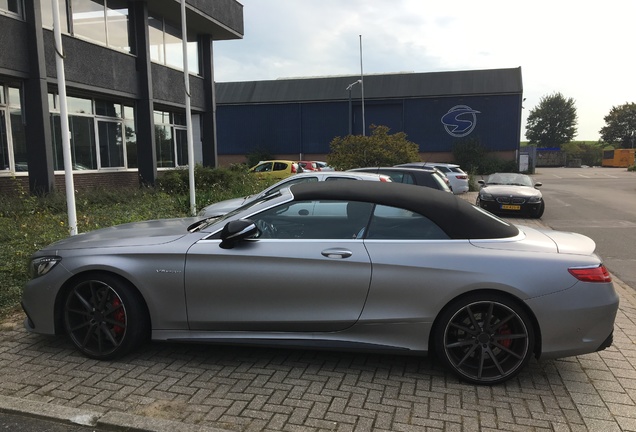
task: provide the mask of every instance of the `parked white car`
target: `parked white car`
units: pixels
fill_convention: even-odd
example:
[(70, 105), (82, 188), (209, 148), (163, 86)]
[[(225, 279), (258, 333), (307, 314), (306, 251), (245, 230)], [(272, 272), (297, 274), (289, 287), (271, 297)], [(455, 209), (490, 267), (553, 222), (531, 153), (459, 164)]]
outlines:
[(469, 191), (469, 181), (468, 174), (461, 169), (459, 165), (447, 163), (427, 162), (411, 162), (413, 163), (402, 164), (398, 166), (411, 167), (434, 167), (441, 171), (445, 174), (449, 181), (454, 194), (461, 194)]
[(319, 171), (312, 171), (293, 175), (282, 180), (267, 188), (258, 194), (221, 201), (210, 205), (200, 210), (197, 216), (208, 217), (212, 217), (224, 215), (249, 202), (277, 192), (282, 189), (298, 183), (303, 183), (323, 181), (346, 180), (361, 180), (374, 181), (391, 182), (391, 178), (386, 175), (357, 172)]

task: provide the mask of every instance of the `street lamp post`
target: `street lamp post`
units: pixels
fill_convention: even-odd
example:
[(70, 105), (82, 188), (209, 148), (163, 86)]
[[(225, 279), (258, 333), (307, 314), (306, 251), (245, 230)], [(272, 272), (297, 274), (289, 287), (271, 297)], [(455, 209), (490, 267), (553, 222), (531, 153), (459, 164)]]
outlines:
[(348, 91), (349, 103), (348, 107), (349, 109), (348, 121), (349, 129), (349, 135), (352, 135), (352, 97), (351, 93), (352, 91), (352, 87), (356, 85), (357, 84), (361, 84), (362, 80), (357, 80), (349, 85), (346, 89)]

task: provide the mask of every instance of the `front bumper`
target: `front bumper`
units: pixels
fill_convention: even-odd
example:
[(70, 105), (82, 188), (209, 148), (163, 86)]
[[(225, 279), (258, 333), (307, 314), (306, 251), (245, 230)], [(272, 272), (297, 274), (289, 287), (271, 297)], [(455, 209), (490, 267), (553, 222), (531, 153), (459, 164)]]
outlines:
[(487, 201), (479, 200), (480, 207), (492, 213), (497, 214), (514, 215), (529, 216), (535, 214), (539, 212), (541, 206), (541, 202), (535, 203), (530, 204), (526, 203), (519, 205), (519, 210), (512, 210), (502, 209), (502, 205), (496, 201)]

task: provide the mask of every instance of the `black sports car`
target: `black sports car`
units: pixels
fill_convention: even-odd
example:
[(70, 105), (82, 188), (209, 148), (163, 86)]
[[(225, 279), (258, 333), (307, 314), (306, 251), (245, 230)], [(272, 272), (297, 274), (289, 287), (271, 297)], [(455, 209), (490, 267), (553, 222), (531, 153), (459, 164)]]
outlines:
[(516, 173), (496, 173), (491, 175), (485, 180), (479, 180), (478, 182), (481, 186), (476, 202), (476, 205), (493, 213), (510, 215), (511, 214), (539, 218), (543, 215), (545, 207), (541, 192), (537, 188), (543, 185), (539, 182), (534, 182), (530, 176)]

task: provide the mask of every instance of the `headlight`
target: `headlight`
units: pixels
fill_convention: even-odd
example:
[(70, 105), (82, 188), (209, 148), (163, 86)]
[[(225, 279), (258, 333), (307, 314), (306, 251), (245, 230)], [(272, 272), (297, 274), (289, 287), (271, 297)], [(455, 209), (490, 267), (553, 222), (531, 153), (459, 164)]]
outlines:
[(480, 193), (479, 198), (483, 201), (493, 201), (494, 199), (492, 195), (493, 194), (487, 193)]
[(536, 196), (534, 197), (530, 197), (527, 202), (530, 204), (539, 203), (541, 201), (541, 197), (540, 196)]
[(30, 273), (32, 279), (42, 276), (46, 274), (59, 263), (62, 259), (61, 257), (53, 256), (49, 256), (45, 257), (41, 257), (31, 260)]

